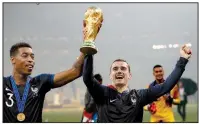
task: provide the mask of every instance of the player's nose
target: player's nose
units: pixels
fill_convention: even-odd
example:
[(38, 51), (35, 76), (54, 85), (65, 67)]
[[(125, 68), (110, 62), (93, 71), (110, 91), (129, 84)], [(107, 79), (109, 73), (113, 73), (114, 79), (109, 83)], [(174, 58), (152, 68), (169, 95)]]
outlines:
[(29, 63), (34, 63), (34, 59), (32, 57), (28, 57), (27, 60)]
[(119, 69), (117, 73), (117, 75), (123, 74), (121, 73), (123, 72)]

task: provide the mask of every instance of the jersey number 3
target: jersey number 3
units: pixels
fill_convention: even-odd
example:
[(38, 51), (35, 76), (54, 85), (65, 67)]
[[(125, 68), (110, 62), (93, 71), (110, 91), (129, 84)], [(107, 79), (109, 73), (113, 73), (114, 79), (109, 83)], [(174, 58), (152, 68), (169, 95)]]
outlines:
[[(8, 107), (12, 107), (14, 103), (13, 98), (12, 99), (13, 94), (11, 93), (7, 93), (8, 97), (9, 95), (8, 100), (10, 100), (5, 102), (7, 106)], [(11, 91), (10, 90), (6, 88), (7, 91)], [(10, 104), (9, 105), (9, 103), (10, 103)]]

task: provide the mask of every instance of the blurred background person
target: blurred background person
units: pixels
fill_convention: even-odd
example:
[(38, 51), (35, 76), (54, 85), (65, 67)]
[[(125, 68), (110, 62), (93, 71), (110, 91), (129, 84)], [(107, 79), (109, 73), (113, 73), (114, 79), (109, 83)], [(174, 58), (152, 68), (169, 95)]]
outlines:
[(179, 85), (179, 89), (180, 97), (181, 101), (177, 108), (177, 110), (181, 117), (183, 122), (187, 121), (186, 120), (186, 105), (188, 101), (187, 100), (187, 93), (186, 93), (182, 82), (180, 80)]
[[(84, 97), (85, 101), (84, 99), (85, 103), (85, 107), (83, 112), (82, 121), (80, 122), (97, 122), (97, 111), (96, 104), (94, 100), (88, 91), (88, 89), (85, 94), (85, 99)], [(99, 74), (95, 74), (94, 77), (101, 85), (102, 83), (103, 80), (101, 75)]]
[[(159, 97), (158, 99), (150, 104), (145, 106), (144, 109), (149, 111), (151, 115), (150, 122), (175, 122), (174, 116), (172, 108), (172, 104), (179, 104), (180, 102), (180, 98), (178, 89), (176, 85), (171, 91), (163, 96)], [(164, 70), (162, 66), (160, 65), (155, 65), (153, 68), (153, 74), (155, 78), (155, 82), (154, 80), (149, 86), (149, 89), (152, 86), (156, 86), (154, 85), (159, 84), (164, 83), (165, 79), (164, 78)]]

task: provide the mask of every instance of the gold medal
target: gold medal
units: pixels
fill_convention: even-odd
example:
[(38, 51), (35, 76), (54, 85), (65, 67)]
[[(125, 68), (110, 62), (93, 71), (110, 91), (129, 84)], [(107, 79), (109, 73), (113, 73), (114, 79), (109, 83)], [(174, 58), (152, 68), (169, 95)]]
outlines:
[(20, 121), (24, 121), (25, 119), (25, 114), (23, 113), (19, 113), (17, 116), (17, 120)]

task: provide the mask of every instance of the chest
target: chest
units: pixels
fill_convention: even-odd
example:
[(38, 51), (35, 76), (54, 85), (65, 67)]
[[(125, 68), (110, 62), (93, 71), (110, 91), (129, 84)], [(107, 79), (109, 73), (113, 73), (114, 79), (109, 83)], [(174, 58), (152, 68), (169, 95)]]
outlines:
[(117, 113), (122, 113), (120, 114), (124, 113), (133, 112), (133, 110), (137, 108), (139, 106), (139, 102), (138, 97), (135, 93), (131, 91), (132, 92), (122, 94), (114, 92), (110, 92), (110, 94), (106, 101), (107, 107), (106, 109), (110, 112)]
[[(17, 100), (11, 84), (9, 81), (6, 85), (4, 85), (3, 89), (4, 93), (3, 91), (4, 95), (4, 102), (5, 106), (7, 106), (9, 108), (17, 107)], [(27, 97), (25, 104), (25, 106), (35, 103), (37, 100), (38, 102), (40, 98), (41, 99), (43, 95), (41, 94), (40, 85), (35, 85), (31, 83), (30, 82), (30, 87), (28, 88)], [(19, 93), (20, 98), (20, 102), (22, 100), (23, 96), (25, 90), (23, 89), (26, 87), (22, 86), (18, 86), (17, 89)]]
[(156, 102), (155, 100), (154, 102), (156, 106), (156, 107), (160, 109), (160, 108), (164, 109), (162, 108), (166, 108), (170, 105), (167, 104), (165, 96), (162, 96), (158, 98)]

